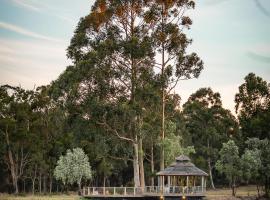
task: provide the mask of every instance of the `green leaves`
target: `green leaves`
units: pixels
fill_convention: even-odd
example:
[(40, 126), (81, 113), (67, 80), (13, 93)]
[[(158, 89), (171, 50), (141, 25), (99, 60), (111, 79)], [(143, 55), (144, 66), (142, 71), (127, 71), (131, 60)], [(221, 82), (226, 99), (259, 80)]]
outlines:
[(88, 157), (81, 148), (76, 148), (71, 151), (72, 150), (67, 150), (67, 152), (65, 156), (60, 156), (59, 160), (57, 161), (57, 165), (54, 171), (54, 175), (57, 180), (61, 180), (64, 184), (71, 184), (76, 183), (80, 185), (83, 178), (87, 179), (86, 180), (91, 178), (92, 176), (91, 168), (89, 164), (89, 160)]
[(270, 138), (269, 130), (270, 126), (269, 119), (270, 121), (270, 84), (265, 81), (260, 77), (257, 76), (253, 73), (249, 73), (245, 78), (245, 82), (239, 88), (239, 92), (235, 96), (236, 112), (238, 112), (238, 116), (242, 129), (242, 133), (245, 139), (249, 137), (257, 137), (261, 139)]
[(223, 143), (223, 145), (219, 153), (220, 155), (220, 159), (217, 161), (215, 166), (217, 170), (221, 173), (224, 173), (226, 177), (230, 182), (231, 186), (233, 184), (235, 184), (236, 179), (241, 177), (242, 172), (241, 169), (241, 161), (239, 155), (238, 148), (233, 140), (229, 140), (227, 143)]

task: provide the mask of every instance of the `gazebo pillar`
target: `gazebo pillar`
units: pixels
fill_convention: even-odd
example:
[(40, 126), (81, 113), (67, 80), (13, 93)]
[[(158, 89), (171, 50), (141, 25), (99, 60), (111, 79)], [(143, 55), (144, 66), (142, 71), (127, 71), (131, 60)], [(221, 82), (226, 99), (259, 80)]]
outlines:
[(201, 180), (201, 184), (202, 190), (203, 192), (204, 184), (204, 176), (202, 176)]
[(188, 189), (189, 186), (189, 176), (187, 176), (186, 179), (186, 185)]
[(167, 182), (168, 186), (169, 188), (171, 184), (170, 183), (170, 176), (167, 176), (167, 180), (168, 184)]

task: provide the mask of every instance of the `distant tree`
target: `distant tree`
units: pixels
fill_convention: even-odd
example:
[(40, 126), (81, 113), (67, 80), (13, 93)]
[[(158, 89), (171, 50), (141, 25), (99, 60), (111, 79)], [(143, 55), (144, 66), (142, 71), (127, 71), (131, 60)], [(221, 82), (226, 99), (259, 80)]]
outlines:
[(239, 88), (239, 92), (235, 96), (236, 110), (240, 123), (242, 134), (245, 141), (249, 137), (257, 137), (261, 139), (267, 138), (270, 139), (270, 122), (269, 124), (270, 118), (270, 84), (268, 83), (260, 77), (255, 75), (254, 73), (249, 73), (245, 78), (245, 82)]
[(241, 160), (239, 156), (238, 148), (233, 140), (229, 140), (227, 143), (223, 143), (223, 146), (219, 153), (220, 154), (220, 158), (216, 163), (216, 169), (221, 173), (225, 174), (226, 177), (229, 182), (232, 189), (232, 195), (235, 196), (236, 194), (236, 187), (237, 181), (239, 181), (241, 177), (242, 172), (241, 169)]
[(184, 120), (186, 124), (186, 131), (187, 129), (186, 137), (190, 137), (190, 144), (194, 145), (196, 152), (196, 156), (195, 162), (198, 161), (197, 164), (204, 168), (208, 168), (209, 175), (210, 181), (212, 188), (215, 188), (214, 184), (213, 175), (213, 171), (214, 165), (218, 158), (219, 157), (218, 152), (222, 147), (222, 143), (227, 141), (231, 131), (231, 129), (237, 129), (237, 125), (236, 121), (234, 117), (229, 110), (223, 109), (220, 94), (217, 92), (213, 92), (211, 88), (201, 88), (191, 95), (186, 103), (184, 104), (183, 109)]
[(18, 181), (24, 176), (25, 172), (25, 168), (29, 160), (29, 151), (31, 144), (31, 140), (32, 132), (31, 128), (32, 122), (32, 111), (33, 95), (33, 91), (25, 90), (19, 87), (14, 87), (7, 85), (0, 86), (0, 131), (4, 136), (4, 144), (6, 148), (4, 161), (8, 168), (14, 189), (15, 193), (19, 193)]
[(88, 157), (81, 148), (76, 148), (71, 151), (72, 150), (67, 150), (67, 151), (66, 155), (60, 157), (58, 161), (57, 160), (57, 165), (55, 169), (54, 174), (55, 178), (62, 181), (64, 185), (69, 184), (77, 183), (79, 187), (79, 191), (81, 191), (81, 183), (83, 178), (88, 179), (90, 179), (92, 175), (91, 168), (90, 166)]
[(256, 182), (258, 194), (258, 197), (260, 197), (259, 182), (260, 173), (259, 172), (262, 166), (261, 165), (261, 158), (260, 151), (257, 149), (249, 150), (251, 149), (246, 149), (244, 153), (241, 157), (241, 161), (243, 176), (243, 180), (249, 183), (249, 181), (251, 181)]
[(246, 180), (250, 179), (256, 182), (258, 191), (258, 195), (260, 195), (259, 186), (260, 185), (264, 185), (266, 197), (270, 197), (270, 177), (269, 173), (270, 169), (270, 141), (267, 139), (260, 140), (259, 138), (249, 138), (246, 142), (247, 147), (244, 154), (242, 156), (243, 164), (244, 162), (243, 169), (244, 177)]

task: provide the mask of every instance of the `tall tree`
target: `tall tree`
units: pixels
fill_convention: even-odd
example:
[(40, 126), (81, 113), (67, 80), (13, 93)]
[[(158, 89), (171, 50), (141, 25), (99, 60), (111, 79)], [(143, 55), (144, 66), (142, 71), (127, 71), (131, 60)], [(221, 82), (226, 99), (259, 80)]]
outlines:
[(138, 92), (143, 85), (147, 82), (147, 78), (153, 75), (152, 63), (151, 62), (153, 55), (150, 38), (142, 18), (144, 10), (145, 2), (132, 0), (128, 1), (111, 1), (97, 0), (94, 5), (90, 14), (81, 20), (71, 41), (71, 45), (68, 49), (68, 56), (73, 60), (76, 65), (74, 70), (85, 72), (78, 77), (74, 77), (76, 82), (76, 87), (80, 97), (77, 103), (81, 103), (85, 101), (86, 97), (90, 100), (90, 92), (93, 100), (95, 90), (99, 102), (105, 106), (100, 115), (100, 119), (96, 123), (120, 139), (130, 144), (133, 148), (134, 180), (135, 186), (144, 186), (143, 158), (140, 155), (139, 147), (142, 142), (139, 132), (140, 113), (142, 109), (138, 103)]
[[(220, 94), (213, 92), (211, 88), (201, 88), (190, 96), (188, 100), (184, 105), (183, 113), (186, 123), (186, 127), (191, 137), (191, 143), (194, 145), (196, 153), (196, 159), (201, 158), (207, 162), (198, 163), (201, 167), (205, 168), (207, 166), (209, 174), (211, 186), (215, 189), (213, 178), (213, 172), (214, 164), (218, 158), (218, 151), (222, 146), (222, 142), (227, 141), (228, 137), (231, 133), (231, 129), (237, 130), (237, 124), (235, 119), (229, 110), (222, 108), (222, 104)], [(198, 138), (202, 138), (199, 141)]]
[(245, 78), (245, 82), (239, 88), (239, 92), (235, 95), (236, 111), (238, 114), (239, 122), (240, 120), (241, 129), (244, 139), (251, 137), (257, 137), (261, 139), (270, 138), (270, 126), (269, 122), (270, 118), (270, 84), (268, 83), (260, 77), (257, 76), (253, 73), (249, 73)]
[[(195, 2), (192, 0), (178, 0), (174, 1), (168, 0), (154, 0), (152, 1), (148, 1), (149, 10), (145, 13), (144, 18), (147, 23), (155, 44), (155, 61), (154, 63), (156, 68), (159, 72), (160, 83), (161, 109), (161, 131), (160, 136), (163, 140), (165, 136), (165, 120), (166, 118), (165, 113), (167, 100), (170, 93), (176, 86), (179, 81), (198, 77), (203, 67), (203, 63), (197, 55), (196, 53), (187, 54), (186, 49), (191, 43), (184, 32), (185, 29), (189, 29), (193, 21), (189, 17), (185, 15), (187, 10), (195, 8)], [(160, 169), (164, 170), (164, 148), (161, 148), (160, 163)]]
[(0, 128), (1, 132), (5, 135), (5, 139), (6, 153), (5, 162), (8, 167), (10, 174), (15, 193), (19, 192), (18, 182), (20, 178), (24, 175), (24, 171), (26, 166), (29, 161), (29, 146), (31, 146), (31, 120), (32, 112), (31, 105), (33, 102), (33, 92), (24, 90), (19, 87), (12, 87), (8, 85), (0, 86), (1, 115), (0, 113)]

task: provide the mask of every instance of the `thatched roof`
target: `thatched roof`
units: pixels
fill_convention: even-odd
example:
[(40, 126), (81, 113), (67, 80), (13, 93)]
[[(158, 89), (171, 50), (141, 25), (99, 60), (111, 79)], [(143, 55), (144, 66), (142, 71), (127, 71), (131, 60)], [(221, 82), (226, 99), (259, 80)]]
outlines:
[(208, 176), (208, 174), (202, 170), (198, 168), (192, 163), (190, 162), (190, 158), (184, 155), (182, 155), (176, 158), (176, 162), (173, 163), (168, 167), (161, 171), (156, 174), (159, 176), (198, 176)]

